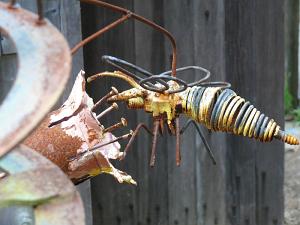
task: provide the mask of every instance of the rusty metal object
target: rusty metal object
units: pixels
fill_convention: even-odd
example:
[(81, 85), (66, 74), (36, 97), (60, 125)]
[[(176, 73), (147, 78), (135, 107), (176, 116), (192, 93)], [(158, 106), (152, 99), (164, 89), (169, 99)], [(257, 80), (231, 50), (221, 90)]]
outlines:
[[(49, 159), (63, 170), (75, 184), (101, 173), (106, 173), (111, 174), (120, 182), (127, 182), (132, 184), (136, 184), (132, 177), (123, 172), (116, 169), (110, 162), (111, 159), (118, 159), (123, 155), (119, 150), (121, 145), (117, 142), (121, 138), (116, 137), (97, 120), (96, 114), (92, 112), (94, 105), (93, 100), (89, 97), (85, 91), (85, 84), (84, 73), (82, 70), (78, 75), (70, 95), (67, 100), (60, 109), (50, 113), (42, 123), (23, 143), (28, 146), (37, 151)], [(127, 134), (121, 139), (130, 137), (132, 134)], [(118, 93), (115, 89), (113, 93)], [(103, 112), (107, 113), (107, 109)]]
[(0, 2), (0, 16), (1, 14), (0, 27), (1, 33), (5, 34), (12, 39), (17, 49), (19, 65), (16, 81), (0, 107), (0, 131), (0, 156), (2, 156), (8, 151), (25, 138), (30, 131), (35, 128), (55, 103), (62, 92), (70, 73), (71, 60), (69, 47), (61, 33), (45, 19), (43, 23), (39, 23), (37, 15), (23, 9), (11, 7), (10, 5)]
[[(17, 147), (0, 159), (0, 168), (8, 174), (5, 178), (0, 179), (0, 207), (15, 206), (25, 206), (32, 207), (34, 211), (34, 219), (36, 225), (58, 225), (84, 225), (84, 211), (82, 202), (76, 189), (63, 172), (55, 165), (48, 160), (26, 146), (20, 145), (22, 146)], [(2, 218), (0, 218), (0, 224), (1, 222)]]
[(127, 126), (127, 124), (128, 124), (126, 119), (125, 118), (121, 118), (121, 121), (109, 127), (104, 129), (104, 132), (110, 132), (118, 128)]

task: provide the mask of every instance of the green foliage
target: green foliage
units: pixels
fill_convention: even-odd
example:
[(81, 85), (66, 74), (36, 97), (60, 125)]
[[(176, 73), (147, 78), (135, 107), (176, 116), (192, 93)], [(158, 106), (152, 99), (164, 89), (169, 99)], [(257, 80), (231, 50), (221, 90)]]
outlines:
[[(292, 96), (288, 87), (288, 84), (287, 79), (286, 79), (285, 79), (284, 96), (284, 104), (285, 114), (288, 114), (292, 112), (293, 108), (293, 96)], [(286, 78), (287, 78), (287, 76), (285, 76)]]
[(285, 114), (291, 117), (293, 120), (298, 122), (299, 124), (300, 122), (300, 108), (296, 108), (296, 110), (293, 105), (294, 97), (291, 93), (289, 89), (289, 86), (287, 81), (288, 77), (286, 74), (285, 79), (284, 96), (284, 102)]
[(290, 89), (285, 88), (284, 93), (284, 101), (285, 113), (287, 114), (291, 112), (293, 108), (292, 105), (293, 98), (289, 90)]
[(294, 120), (298, 122), (300, 122), (300, 108), (299, 108), (292, 110), (292, 115), (294, 116)]

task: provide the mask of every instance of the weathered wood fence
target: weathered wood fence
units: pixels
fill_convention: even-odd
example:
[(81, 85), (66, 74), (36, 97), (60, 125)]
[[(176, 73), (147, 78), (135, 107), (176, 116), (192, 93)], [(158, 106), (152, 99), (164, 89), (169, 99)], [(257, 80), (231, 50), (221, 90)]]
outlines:
[[(91, 180), (91, 192), (93, 219), (93, 224), (140, 225), (226, 225), (283, 225), (283, 145), (276, 141), (270, 144), (263, 144), (244, 138), (218, 133), (205, 132), (218, 161), (217, 166), (212, 165), (196, 132), (190, 127), (188, 132), (182, 137), (182, 163), (180, 167), (175, 166), (175, 138), (167, 135), (159, 139), (156, 165), (152, 170), (149, 166), (149, 152), (152, 138), (142, 133), (124, 162), (120, 162), (117, 166), (131, 174), (138, 182), (138, 186), (119, 185), (112, 177), (101, 175)], [(125, 7), (155, 21), (169, 30), (176, 38), (178, 46), (178, 66), (199, 65), (209, 69), (212, 73), (213, 80), (225, 80), (231, 82), (234, 90), (252, 102), (261, 110), (283, 124), (283, 92), (284, 54), (283, 31), (284, 25), (283, 0), (255, 0), (249, 1), (227, 0), (148, 1), (126, 0), (111, 0), (107, 2)], [(170, 44), (161, 34), (146, 27), (138, 22), (129, 21), (111, 31), (85, 47), (83, 51), (84, 67), (88, 75), (108, 69), (101, 62), (101, 56), (105, 54), (116, 56), (137, 64), (156, 73), (169, 69)], [(47, 16), (58, 21), (57, 25), (63, 30), (69, 27), (65, 32), (72, 45), (81, 37), (80, 29), (77, 25), (80, 21), (79, 4), (74, 1), (61, 1), (47, 0), (46, 3), (50, 5)], [(81, 4), (82, 35), (86, 36), (121, 16), (109, 10)], [(142, 112), (129, 111), (124, 107), (104, 121), (105, 125), (115, 123), (122, 115), (129, 120), (129, 126), (133, 128), (141, 121), (151, 124), (151, 116)], [(90, 85), (88, 91), (96, 100), (108, 92), (111, 86), (115, 86), (120, 90), (128, 87), (118, 80), (104, 79)], [(1, 83), (7, 77), (1, 63), (6, 57), (0, 56)], [(190, 74), (185, 77), (190, 81), (197, 79), (197, 74)], [(75, 70), (79, 70), (81, 64), (79, 55), (75, 64)], [(78, 73), (74, 70), (73, 77)]]

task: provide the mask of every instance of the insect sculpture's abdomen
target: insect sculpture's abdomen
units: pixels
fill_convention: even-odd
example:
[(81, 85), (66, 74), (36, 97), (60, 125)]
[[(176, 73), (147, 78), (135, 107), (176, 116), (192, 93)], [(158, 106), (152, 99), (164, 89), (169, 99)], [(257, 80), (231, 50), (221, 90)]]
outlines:
[(273, 119), (268, 117), (259, 111), (248, 101), (239, 96), (233, 91), (230, 89), (223, 89), (219, 87), (192, 87), (183, 92), (183, 109), (187, 115), (198, 122), (203, 124), (208, 128), (215, 131), (222, 131), (257, 139), (263, 142), (268, 142), (275, 138), (292, 145), (296, 145), (300, 143), (295, 137), (284, 133)]

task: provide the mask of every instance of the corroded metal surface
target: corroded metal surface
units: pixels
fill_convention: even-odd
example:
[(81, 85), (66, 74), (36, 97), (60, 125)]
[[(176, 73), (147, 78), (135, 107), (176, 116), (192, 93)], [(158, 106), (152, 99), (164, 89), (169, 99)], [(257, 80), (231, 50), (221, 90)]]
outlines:
[(94, 106), (93, 100), (89, 97), (85, 90), (85, 83), (84, 72), (80, 71), (78, 75), (69, 97), (61, 108), (48, 114), (41, 124), (30, 136), (25, 139), (24, 144), (37, 151), (49, 159), (63, 170), (75, 184), (101, 173), (107, 173), (112, 175), (120, 182), (127, 182), (132, 184), (136, 184), (131, 176), (117, 169), (111, 164), (110, 160), (115, 160), (121, 158), (123, 153), (120, 150), (120, 145), (117, 138), (109, 131), (116, 129), (126, 124), (123, 118), (121, 125), (117, 124), (112, 126), (107, 129), (96, 119), (99, 118), (92, 110)]
[(0, 159), (0, 168), (6, 172), (8, 175), (0, 180), (0, 207), (5, 207), (14, 205), (31, 206), (34, 208), (35, 225), (53, 225), (57, 224), (64, 225), (84, 225), (84, 212), (82, 202), (79, 195), (74, 186), (61, 170), (55, 165), (48, 160), (29, 148), (23, 145), (21, 145), (10, 152)]
[(57, 29), (46, 20), (38, 21), (38, 16), (20, 8), (13, 8), (6, 4), (0, 2), (0, 16), (1, 14), (0, 27), (1, 33), (5, 34), (11, 38), (16, 47), (18, 55), (18, 71), (16, 80), (11, 90), (0, 107), (0, 157), (22, 140), (43, 118), (55, 103), (63, 90), (69, 76), (71, 63), (70, 50), (64, 38)]

